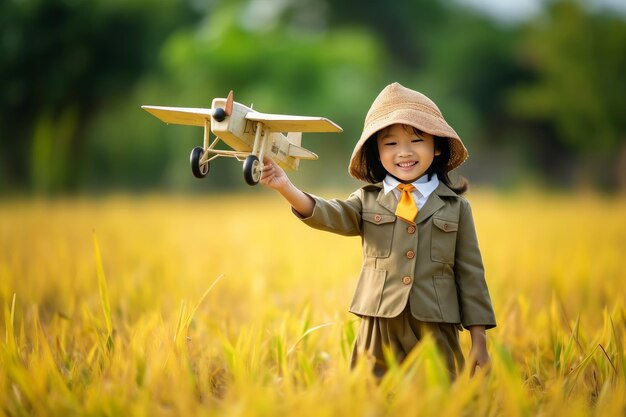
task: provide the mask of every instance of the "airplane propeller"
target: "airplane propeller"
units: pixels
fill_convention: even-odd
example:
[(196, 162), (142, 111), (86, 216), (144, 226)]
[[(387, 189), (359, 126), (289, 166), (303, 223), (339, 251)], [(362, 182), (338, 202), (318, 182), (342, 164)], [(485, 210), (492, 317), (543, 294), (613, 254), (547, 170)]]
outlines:
[(213, 113), (213, 117), (216, 121), (221, 122), (228, 116), (232, 114), (234, 95), (233, 90), (230, 90), (229, 94), (228, 94), (226, 103), (224, 108), (216, 108)]
[(231, 89), (227, 97), (227, 101), (225, 107), (225, 111), (227, 116), (230, 116), (232, 113), (234, 97), (234, 93)]

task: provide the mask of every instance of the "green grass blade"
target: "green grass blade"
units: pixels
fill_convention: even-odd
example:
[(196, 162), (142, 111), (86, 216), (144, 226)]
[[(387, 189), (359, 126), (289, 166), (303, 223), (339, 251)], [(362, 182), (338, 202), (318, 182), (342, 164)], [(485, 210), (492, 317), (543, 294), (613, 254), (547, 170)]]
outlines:
[(185, 300), (181, 300), (181, 306), (180, 304), (179, 314), (177, 322), (176, 327), (174, 338), (174, 342), (178, 345), (180, 336), (183, 332), (184, 329), (183, 329), (185, 321), (186, 306), (186, 302)]
[(186, 327), (188, 328), (191, 323), (196, 312), (199, 307), (207, 296), (212, 290), (217, 283), (223, 278), (224, 274), (220, 274), (214, 281), (210, 286), (203, 294), (187, 318), (186, 323)]
[(310, 334), (318, 330), (335, 324), (335, 322), (329, 322), (311, 328), (306, 331), (289, 349), (287, 352), (287, 356), (290, 356), (294, 351), (298, 344), (303, 340)]
[(15, 313), (16, 295), (14, 292), (10, 309), (9, 312), (5, 304), (5, 342), (10, 352), (12, 352), (15, 356), (17, 353), (17, 347), (15, 338), (14, 327)]
[(96, 260), (96, 266), (100, 299), (103, 310), (107, 334), (107, 340), (110, 341), (112, 337), (112, 325), (111, 312), (106, 279), (103, 267), (100, 249), (95, 232), (93, 234), (94, 251)]

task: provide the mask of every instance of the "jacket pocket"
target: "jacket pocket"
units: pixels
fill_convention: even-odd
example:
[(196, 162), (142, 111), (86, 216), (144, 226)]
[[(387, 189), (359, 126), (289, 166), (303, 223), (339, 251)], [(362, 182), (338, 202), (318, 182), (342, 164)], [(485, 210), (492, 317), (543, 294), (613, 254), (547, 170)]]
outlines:
[(433, 218), (433, 222), (431, 240), (431, 260), (435, 262), (451, 264), (454, 264), (456, 243), (458, 227), (459, 223), (440, 218)]
[(392, 243), (396, 216), (385, 213), (362, 213), (363, 225), (363, 241), (364, 255), (372, 257), (389, 257)]
[(453, 276), (433, 276), (433, 282), (441, 315), (441, 319), (446, 322), (456, 323), (460, 323), (460, 312), (455, 279)]
[(350, 311), (356, 314), (363, 315), (376, 315), (379, 309), (382, 297), (382, 294), (386, 278), (387, 271), (368, 267), (363, 267), (360, 276), (351, 305)]

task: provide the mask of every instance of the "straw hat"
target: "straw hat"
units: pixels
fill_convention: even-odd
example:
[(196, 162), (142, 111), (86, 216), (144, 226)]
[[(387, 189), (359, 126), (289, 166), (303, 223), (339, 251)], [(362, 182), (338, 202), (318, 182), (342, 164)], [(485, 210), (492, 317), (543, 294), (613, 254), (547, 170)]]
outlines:
[(359, 180), (367, 181), (367, 172), (362, 153), (362, 147), (369, 138), (380, 130), (394, 124), (403, 124), (411, 126), (437, 137), (446, 138), (450, 146), (450, 159), (447, 166), (447, 171), (454, 169), (463, 163), (468, 158), (468, 153), (459, 136), (447, 123), (435, 103), (423, 94), (405, 87), (397, 83), (392, 83), (383, 89), (374, 101), (366, 117), (362, 134), (353, 151), (350, 162), (349, 169), (350, 175)]

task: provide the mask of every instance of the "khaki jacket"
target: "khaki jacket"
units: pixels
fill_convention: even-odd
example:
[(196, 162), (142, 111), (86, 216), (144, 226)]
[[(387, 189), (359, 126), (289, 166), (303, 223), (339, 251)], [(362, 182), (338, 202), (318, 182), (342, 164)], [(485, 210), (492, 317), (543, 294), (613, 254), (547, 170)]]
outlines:
[(469, 203), (442, 183), (435, 189), (419, 212), (414, 226), (395, 216), (397, 200), (393, 192), (385, 194), (381, 183), (365, 186), (350, 195), (347, 200), (328, 200), (312, 195), (316, 203), (312, 216), (301, 219), (311, 227), (347, 236), (362, 236), (363, 263), (350, 311), (358, 316), (394, 317), (400, 314), (409, 301), (413, 316), (419, 320), (432, 322), (460, 323), (466, 328), (472, 325), (484, 325), (488, 328), (495, 327), (495, 317), (485, 279), (483, 266)]

